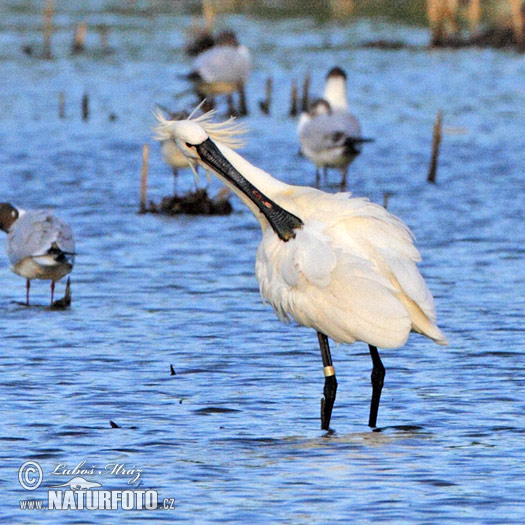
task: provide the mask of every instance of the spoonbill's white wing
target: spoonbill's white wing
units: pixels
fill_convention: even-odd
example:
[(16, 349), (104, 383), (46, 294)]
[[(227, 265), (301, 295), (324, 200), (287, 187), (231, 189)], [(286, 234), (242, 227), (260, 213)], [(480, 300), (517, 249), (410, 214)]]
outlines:
[(379, 347), (389, 348), (403, 345), (411, 330), (421, 332), (439, 343), (446, 344), (446, 339), (434, 322), (436, 318), (432, 297), (416, 266), (420, 257), (407, 227), (383, 208), (364, 199), (349, 199), (347, 194), (329, 195), (310, 188), (296, 188), (281, 197), (274, 196), (276, 202), (298, 216), (302, 217), (305, 224), (297, 233), (295, 238), (283, 244), (269, 229), (265, 231), (257, 256), (256, 271), (263, 297), (267, 299), (281, 319), (292, 318), (301, 325), (311, 327), (337, 341), (350, 343), (360, 340)]

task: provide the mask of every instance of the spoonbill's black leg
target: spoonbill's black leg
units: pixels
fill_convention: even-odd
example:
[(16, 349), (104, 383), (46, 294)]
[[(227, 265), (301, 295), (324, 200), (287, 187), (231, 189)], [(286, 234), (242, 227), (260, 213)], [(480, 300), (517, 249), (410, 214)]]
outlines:
[(330, 352), (329, 344), (327, 336), (317, 331), (323, 364), (323, 371), (325, 376), (324, 397), (321, 401), (321, 428), (324, 430), (329, 430), (331, 415), (336, 396), (337, 384), (335, 373)]
[(385, 374), (385, 369), (380, 358), (377, 348), (375, 346), (369, 345), (370, 354), (373, 362), (373, 367), (371, 375), (372, 389), (372, 394), (369, 419), (369, 427), (376, 427), (376, 423), (381, 393), (383, 387)]
[(55, 281), (52, 280), (51, 283), (51, 304), (53, 304), (54, 295), (55, 287)]
[(28, 278), (26, 281), (26, 306), (29, 306), (29, 302), (30, 288), (30, 281)]

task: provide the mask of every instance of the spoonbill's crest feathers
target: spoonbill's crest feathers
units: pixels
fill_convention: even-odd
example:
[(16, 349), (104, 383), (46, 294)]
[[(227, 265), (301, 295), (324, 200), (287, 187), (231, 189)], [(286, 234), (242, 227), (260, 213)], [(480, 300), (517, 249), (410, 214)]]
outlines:
[(201, 144), (208, 138), (234, 149), (241, 148), (246, 143), (238, 136), (247, 132), (246, 128), (243, 124), (237, 123), (234, 116), (223, 122), (212, 122), (216, 112), (212, 110), (194, 118), (190, 117), (184, 120), (167, 120), (159, 110), (154, 113), (158, 123), (155, 129), (155, 138), (160, 141), (172, 139), (193, 145), (197, 145)]

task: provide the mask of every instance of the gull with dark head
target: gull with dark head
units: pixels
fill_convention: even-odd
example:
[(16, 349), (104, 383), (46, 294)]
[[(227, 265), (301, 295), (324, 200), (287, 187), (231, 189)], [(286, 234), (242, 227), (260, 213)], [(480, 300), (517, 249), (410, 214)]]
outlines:
[(231, 106), (231, 95), (237, 91), (239, 95), (239, 114), (244, 115), (248, 114), (245, 91), (245, 86), (251, 72), (251, 54), (247, 47), (239, 43), (235, 34), (231, 31), (224, 31), (217, 36), (215, 45), (198, 55), (193, 64), (193, 68), (188, 77), (194, 84), (198, 95), (202, 98), (211, 98), (220, 95), (227, 95)]
[(7, 252), (10, 263), (10, 269), (16, 274), (26, 278), (26, 304), (29, 305), (30, 280), (34, 279), (51, 280), (51, 305), (53, 301), (55, 283), (72, 271), (74, 263), (75, 245), (71, 228), (65, 222), (58, 218), (50, 210), (26, 210), (18, 209), (8, 203), (0, 203), (0, 229), (7, 233)]
[(257, 251), (255, 269), (262, 297), (270, 303), (278, 317), (284, 321), (293, 319), (300, 325), (314, 329), (319, 341), (325, 378), (324, 397), (321, 406), (321, 427), (328, 430), (336, 394), (337, 384), (328, 339), (349, 344), (359, 341), (367, 343), (373, 363), (372, 390), (369, 425), (375, 427), (385, 371), (377, 347), (397, 348), (405, 344), (411, 332), (420, 333), (440, 345), (447, 345), (447, 340), (437, 325), (433, 298), (417, 267), (420, 256), (408, 227), (385, 209), (362, 198), (352, 198), (349, 193), (330, 194), (310, 187), (288, 185), (251, 164), (227, 144), (236, 138), (235, 123), (212, 124), (208, 118), (200, 117), (193, 120), (172, 121), (160, 120), (157, 130), (158, 139), (170, 137), (192, 163), (197, 163), (213, 173), (241, 198), (259, 221), (262, 231), (262, 240)]
[(346, 74), (341, 68), (335, 67), (327, 75), (323, 97), (313, 102), (308, 112), (303, 113), (300, 117), (297, 128), (302, 153), (316, 166), (316, 186), (320, 184), (319, 170), (322, 168), (325, 172), (329, 168), (337, 168), (341, 173), (340, 190), (346, 189), (348, 167), (360, 153), (362, 144), (372, 140), (362, 137), (360, 124), (356, 117), (349, 112), (346, 83)]

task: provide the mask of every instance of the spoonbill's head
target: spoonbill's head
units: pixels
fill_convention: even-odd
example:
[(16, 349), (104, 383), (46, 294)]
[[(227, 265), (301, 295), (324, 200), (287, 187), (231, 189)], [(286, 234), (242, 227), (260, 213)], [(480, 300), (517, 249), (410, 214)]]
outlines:
[(190, 120), (171, 121), (165, 129), (169, 134), (168, 140), (172, 140), (186, 158), (190, 160), (199, 160), (198, 154), (193, 146), (200, 144), (207, 140), (209, 137), (205, 130), (200, 125), (193, 121)]
[(208, 112), (196, 118), (192, 118), (193, 114), (187, 118), (178, 120), (166, 120), (159, 110), (155, 115), (158, 121), (158, 125), (155, 129), (156, 135), (156, 139), (162, 141), (169, 140), (173, 141), (180, 150), (186, 157), (190, 163), (201, 160), (196, 147), (211, 139), (221, 144), (234, 149), (240, 147), (245, 143), (237, 136), (246, 132), (244, 127), (236, 123), (233, 118), (221, 123), (211, 122), (215, 112), (213, 111)]
[(0, 203), (0, 229), (7, 233), (11, 227), (13, 223), (17, 220), (20, 214), (18, 210), (9, 203)]
[(295, 237), (295, 230), (303, 225), (300, 219), (280, 207), (255, 186), (258, 180), (272, 178), (267, 174), (250, 164), (231, 149), (242, 144), (237, 134), (245, 132), (244, 128), (234, 123), (233, 118), (221, 123), (210, 122), (214, 112), (209, 112), (199, 117), (178, 121), (168, 121), (157, 112), (157, 118), (160, 124), (155, 128), (157, 140), (173, 140), (189, 161), (190, 166), (196, 161), (207, 170), (211, 171), (244, 201), (259, 219), (264, 228), (269, 224), (281, 239), (285, 242)]

